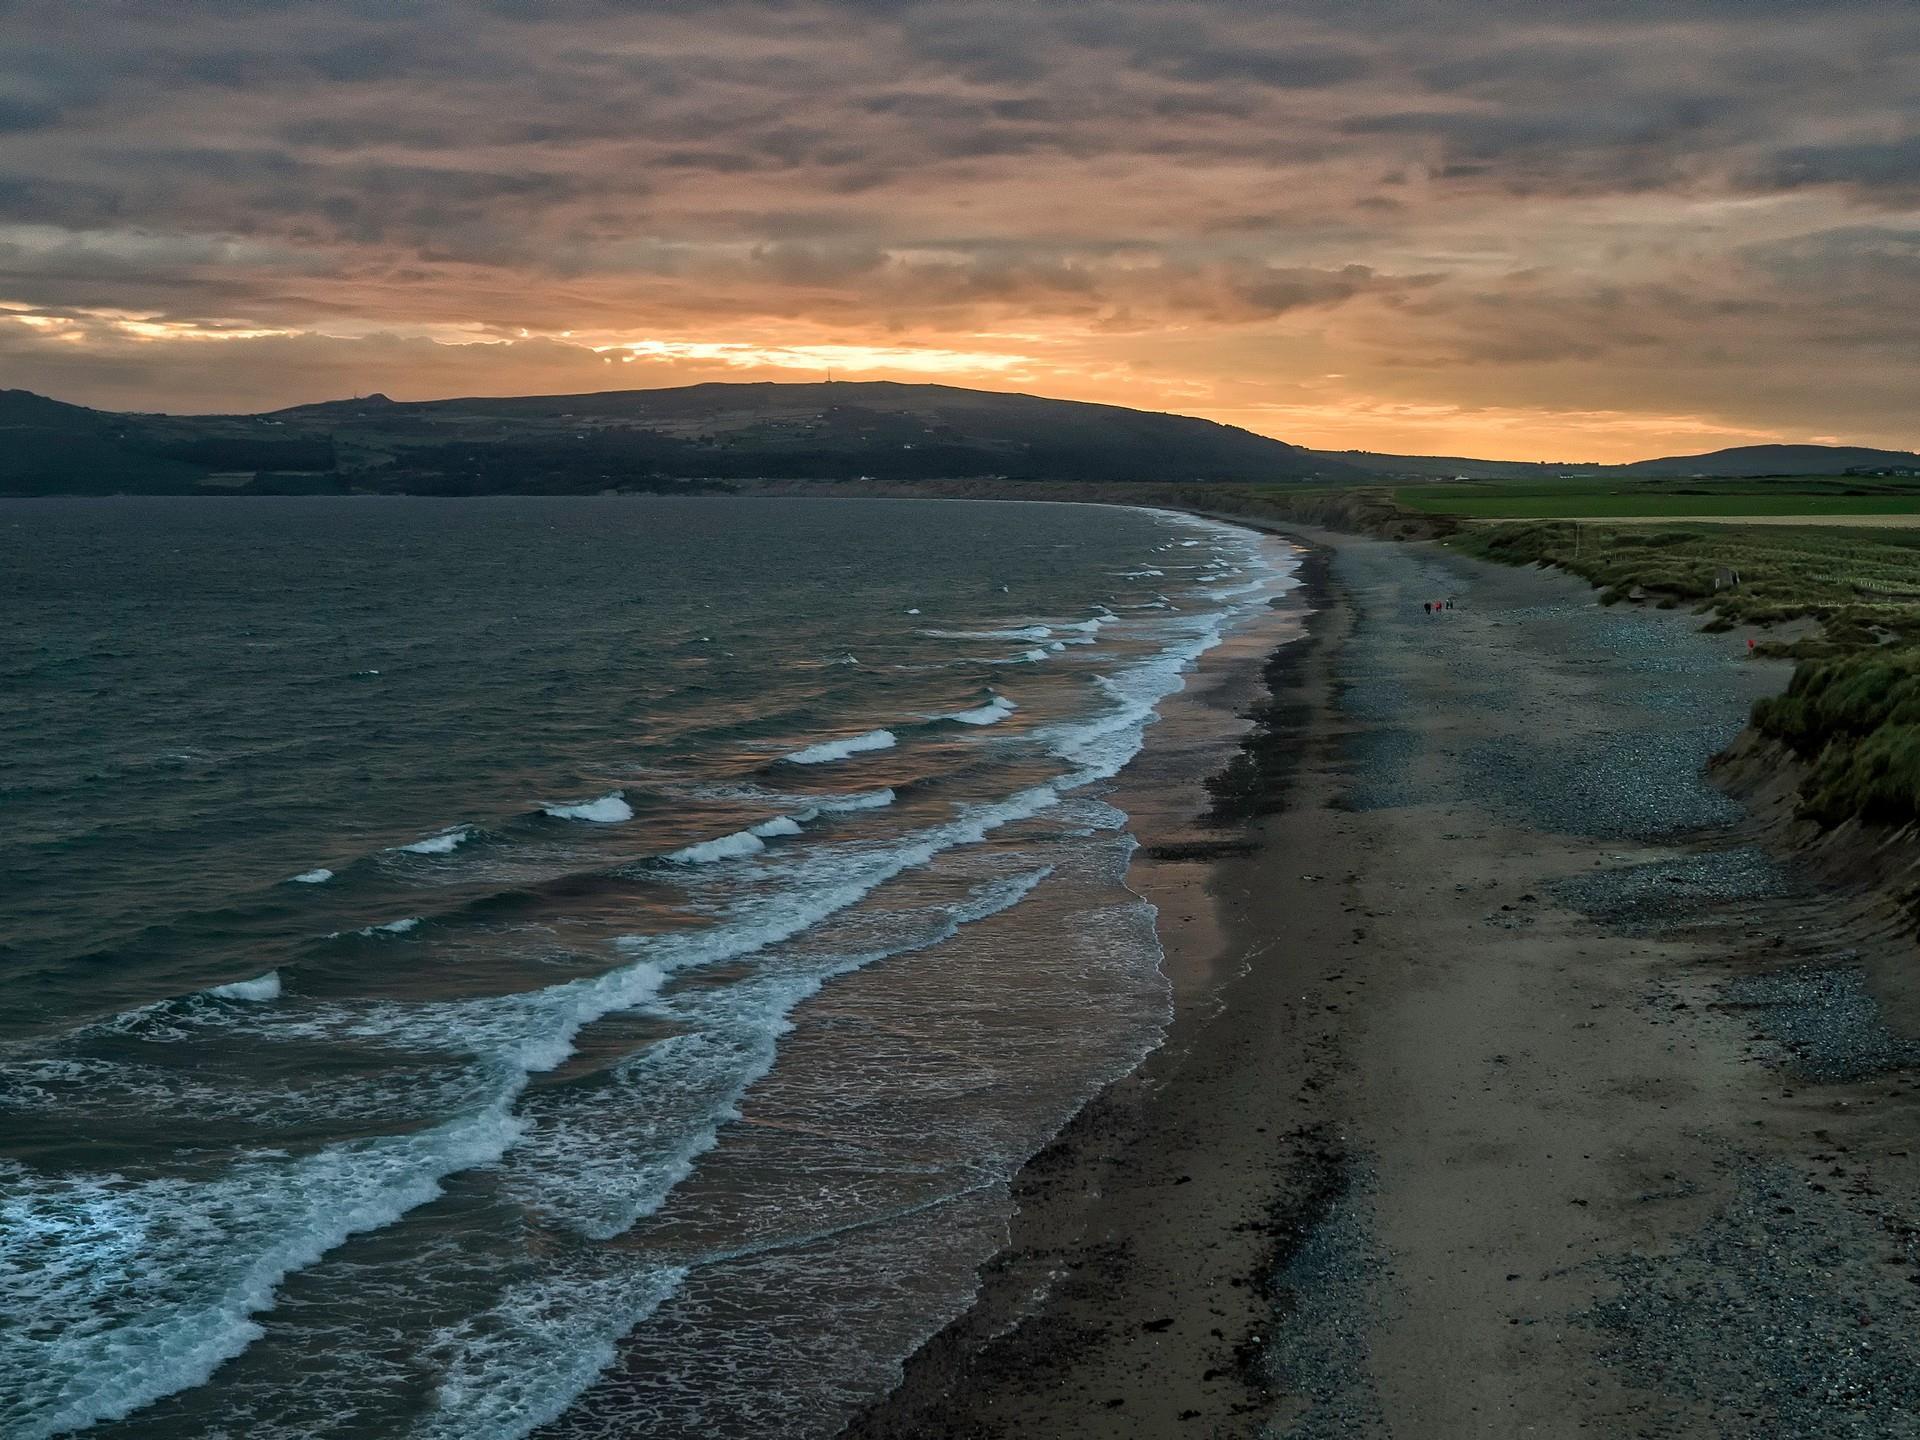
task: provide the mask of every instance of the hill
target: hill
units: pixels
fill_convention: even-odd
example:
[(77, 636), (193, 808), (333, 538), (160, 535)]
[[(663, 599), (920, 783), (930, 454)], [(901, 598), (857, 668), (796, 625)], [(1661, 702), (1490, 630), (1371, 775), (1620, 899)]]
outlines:
[(806, 384), (716, 384), (558, 396), (486, 397), (400, 403), (381, 395), (298, 406), (261, 415), (205, 416), (122, 415), (70, 406), (22, 391), (0, 392), (0, 447), (0, 493), (340, 493), (350, 491), (440, 494), (541, 493), (712, 489), (759, 479), (903, 481), (968, 478), (1085, 481), (1360, 481), (1361, 472), (1285, 443), (1203, 419), (1022, 395), (880, 381)]
[(1838, 475), (1876, 470), (1920, 468), (1920, 456), (1911, 452), (1825, 445), (1762, 445), (1729, 448), (1697, 455), (1658, 458), (1610, 468), (1613, 473), (1639, 477), (1716, 478), (1775, 476)]
[(1854, 473), (1920, 470), (1920, 454), (1872, 448), (1807, 444), (1747, 446), (1626, 463), (1493, 461), (1451, 456), (1413, 456), (1361, 451), (1314, 451), (1315, 455), (1378, 475), (1399, 478), (1538, 480), (1577, 478), (1754, 478), (1774, 476), (1841, 476)]
[(1035, 396), (891, 382), (725, 384), (552, 396), (476, 397), (401, 403), (379, 394), (246, 415), (173, 416), (96, 411), (20, 390), (0, 390), (0, 494), (207, 493), (569, 493), (715, 490), (761, 480), (908, 482), (938, 480), (1192, 483), (1317, 481), (1334, 485), (1461, 477), (1549, 483), (1570, 478), (1672, 479), (1920, 470), (1920, 454), (1855, 447), (1800, 445), (1751, 446), (1616, 465), (1517, 462), (1306, 449), (1204, 419)]

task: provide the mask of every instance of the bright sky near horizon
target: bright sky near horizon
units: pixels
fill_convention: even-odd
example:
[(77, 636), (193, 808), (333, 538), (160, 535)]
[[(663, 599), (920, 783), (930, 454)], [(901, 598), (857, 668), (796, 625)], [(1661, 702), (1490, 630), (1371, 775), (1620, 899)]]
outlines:
[(240, 411), (380, 390), (399, 398), (574, 391), (726, 379), (928, 379), (1201, 414), (1310, 446), (1604, 461), (1773, 440), (1920, 446), (1920, 6), (1877, 0), (829, 0), (172, 0), (161, 6), (15, 0), (0, 15), (0, 384), (115, 408)]

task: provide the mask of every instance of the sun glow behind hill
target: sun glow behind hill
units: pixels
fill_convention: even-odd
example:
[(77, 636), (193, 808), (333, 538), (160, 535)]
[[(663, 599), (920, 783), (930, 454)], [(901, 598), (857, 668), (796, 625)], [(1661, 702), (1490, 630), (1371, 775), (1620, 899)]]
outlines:
[(645, 339), (593, 346), (605, 363), (632, 363), (642, 360), (716, 363), (750, 373), (771, 370), (819, 375), (836, 371), (891, 378), (900, 375), (940, 376), (972, 382), (1033, 367), (1031, 356), (983, 351), (959, 351), (927, 347), (833, 344), (760, 345), (741, 342)]
[[(1204, 372), (1227, 361), (1249, 340), (1244, 334), (1217, 335), (1218, 358), (1195, 361), (1186, 353), (1201, 337), (1187, 334), (1168, 347), (1137, 335), (1111, 335), (1029, 319), (1020, 328), (910, 337), (893, 334), (849, 338), (846, 331), (763, 321), (732, 327), (728, 338), (634, 336), (630, 329), (556, 330), (335, 315), (309, 326), (276, 326), (245, 318), (185, 319), (121, 309), (39, 306), (0, 301), (0, 343), (9, 329), (32, 337), (41, 361), (21, 380), (107, 408), (235, 411), (274, 408), (331, 391), (380, 391), (408, 400), (443, 394), (572, 394), (604, 383), (611, 369), (624, 384), (656, 389), (715, 380), (801, 382), (836, 376), (905, 381), (925, 380), (1195, 415), (1322, 450), (1365, 449), (1607, 463), (1637, 459), (1651, 451), (1810, 438), (1783, 429), (1737, 425), (1706, 414), (1402, 399), (1377, 393), (1364, 378), (1335, 373), (1295, 381), (1285, 403), (1263, 398), (1264, 385), (1247, 375), (1218, 381)], [(172, 368), (159, 391), (141, 377), (146, 358), (175, 349), (192, 363)], [(85, 371), (115, 355), (112, 381), (46, 386), (42, 375)], [(182, 398), (155, 405), (174, 384), (189, 387)]]

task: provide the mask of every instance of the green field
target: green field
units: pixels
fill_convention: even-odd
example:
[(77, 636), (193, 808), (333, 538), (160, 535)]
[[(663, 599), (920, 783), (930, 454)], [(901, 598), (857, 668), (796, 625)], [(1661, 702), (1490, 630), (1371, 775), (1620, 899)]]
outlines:
[(1402, 486), (1393, 491), (1396, 504), (1414, 511), (1472, 519), (1671, 519), (1728, 516), (1833, 518), (1920, 515), (1920, 480), (1809, 477), (1754, 480), (1646, 481), (1637, 480), (1481, 481)]

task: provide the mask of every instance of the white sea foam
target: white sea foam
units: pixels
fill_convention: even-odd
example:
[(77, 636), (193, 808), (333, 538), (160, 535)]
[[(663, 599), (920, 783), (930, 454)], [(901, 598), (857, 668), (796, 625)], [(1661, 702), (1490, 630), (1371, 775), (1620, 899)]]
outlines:
[(783, 814), (752, 827), (752, 832), (764, 838), (792, 834), (826, 814), (883, 808), (895, 803), (897, 797), (891, 787), (868, 791), (804, 795), (747, 784), (700, 787), (697, 793), (705, 797), (782, 808)]
[[(528, 1207), (595, 1239), (612, 1239), (658, 1208), (699, 1157), (714, 1145), (720, 1124), (737, 1117), (737, 1104), (750, 1086), (770, 1071), (793, 1010), (831, 979), (874, 963), (944, 942), (966, 925), (1015, 906), (1053, 871), (1050, 866), (976, 885), (959, 903), (888, 914), (885, 935), (851, 948), (835, 947), (801, 969), (750, 975), (721, 988), (690, 986), (656, 1002), (653, 1009), (681, 1031), (618, 1065), (613, 1081), (650, 1115), (649, 1136), (658, 1148), (641, 1163), (606, 1133), (629, 1126), (633, 1106), (606, 1107), (603, 1096), (544, 1094), (508, 1168), (508, 1184)], [(814, 867), (821, 874), (838, 862), (829, 860)]]
[(687, 1273), (685, 1268), (650, 1265), (622, 1252), (609, 1254), (555, 1256), (542, 1276), (511, 1285), (487, 1311), (436, 1332), (431, 1350), (443, 1369), (430, 1412), (408, 1431), (413, 1440), (493, 1440), (524, 1435), (558, 1418), (572, 1401), (616, 1361), (618, 1339), (639, 1325), (679, 1288)]
[(246, 1001), (265, 1001), (278, 998), (282, 992), (282, 985), (278, 970), (273, 970), (252, 979), (212, 987), (201, 993), (210, 997)]
[(897, 739), (889, 730), (876, 730), (841, 740), (821, 742), (785, 756), (786, 763), (802, 765), (815, 765), (839, 761), (860, 753), (889, 749), (896, 745)]
[(313, 884), (324, 883), (334, 878), (334, 871), (324, 868), (317, 868), (290, 877), (290, 883)]
[(576, 820), (598, 823), (615, 823), (632, 820), (634, 813), (622, 792), (617, 791), (590, 801), (547, 806), (544, 813), (554, 818)]
[(752, 831), (742, 831), (679, 849), (662, 857), (669, 862), (685, 864), (705, 864), (754, 854), (766, 849), (764, 840)]
[(976, 726), (986, 726), (996, 724), (1008, 718), (1018, 707), (1014, 702), (1002, 696), (994, 695), (988, 703), (966, 710), (935, 717), (941, 720)]
[(879, 790), (815, 798), (814, 808), (823, 813), (853, 812), (883, 808), (895, 804), (896, 794), (890, 787)]
[(1049, 638), (1053, 632), (1052, 626), (1036, 624), (1019, 628), (958, 631), (928, 629), (919, 633), (930, 638), (995, 640), (1041, 640)]
[[(357, 1233), (382, 1228), (437, 1196), (447, 1175), (500, 1160), (524, 1130), (511, 1110), (530, 1076), (565, 1060), (581, 1027), (609, 1013), (640, 1004), (656, 993), (665, 975), (659, 965), (641, 958), (605, 974), (536, 992), (438, 1004), (376, 1006), (334, 1033), (484, 1054), (490, 1093), (473, 1112), (426, 1129), (333, 1145), (294, 1160), (282, 1152), (244, 1154), (216, 1179), (125, 1180), (113, 1175), (42, 1178), (0, 1163), (0, 1271), (12, 1313), (28, 1322), (0, 1334), (0, 1374), (40, 1377), (17, 1393), (0, 1392), (0, 1434), (37, 1440), (126, 1415), (164, 1395), (198, 1385), (264, 1333), (253, 1314), (270, 1307), (280, 1281)], [(717, 958), (765, 945), (778, 928), (688, 937), (679, 959)], [(59, 1246), (61, 1264), (45, 1264), (48, 1247)]]
[(1020, 658), (1027, 663), (1036, 663), (1044, 661), (1048, 658), (1050, 652), (1037, 648), (1025, 651)]
[[(1166, 626), (1170, 641), (1156, 655), (1107, 676), (1096, 677), (1096, 685), (1115, 702), (1111, 709), (1089, 720), (1056, 728), (1048, 734), (1054, 752), (1076, 766), (1076, 774), (1058, 783), (1064, 790), (1115, 774), (1138, 752), (1160, 701), (1183, 686), (1185, 667), (1220, 640), (1226, 629), (1243, 612), (1244, 606), (1230, 603), (1216, 608), (1155, 622)], [(1248, 561), (1259, 560), (1259, 538), (1237, 527), (1170, 512), (1152, 512), (1177, 525), (1205, 530), (1217, 538), (1230, 538), (1246, 546)], [(1275, 572), (1262, 561), (1258, 573), (1237, 586), (1222, 585), (1210, 591), (1213, 602), (1230, 601), (1267, 589)], [(1187, 548), (1205, 543), (1199, 540), (1183, 540), (1176, 543)], [(1112, 620), (1112, 613), (1096, 618), (1099, 624)]]
[[(408, 933), (418, 927), (422, 922), (420, 917), (406, 917), (394, 921), (363, 927), (351, 933), (364, 938), (373, 938), (383, 935), (400, 935)], [(338, 938), (345, 932), (334, 932), (327, 938), (332, 939)]]
[(908, 615), (918, 615), (922, 613), (918, 607), (908, 609), (905, 613)]
[[(379, 1229), (439, 1195), (444, 1176), (499, 1159), (521, 1127), (500, 1107), (421, 1131), (330, 1146), (295, 1160), (278, 1151), (243, 1155), (216, 1179), (124, 1179), (116, 1175), (39, 1177), (19, 1166), (0, 1169), (0, 1269), (15, 1325), (0, 1332), (0, 1370), (11, 1382), (0, 1394), (0, 1432), (19, 1440), (40, 1440), (127, 1415), (167, 1394), (196, 1386), (265, 1332), (253, 1315), (270, 1307), (280, 1282), (356, 1233)], [(58, 1264), (45, 1263), (57, 1246)]]
[(448, 828), (430, 837), (405, 845), (394, 847), (398, 852), (426, 855), (438, 855), (450, 853), (471, 838), (474, 832), (471, 826), (461, 825)]

